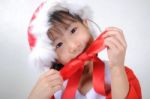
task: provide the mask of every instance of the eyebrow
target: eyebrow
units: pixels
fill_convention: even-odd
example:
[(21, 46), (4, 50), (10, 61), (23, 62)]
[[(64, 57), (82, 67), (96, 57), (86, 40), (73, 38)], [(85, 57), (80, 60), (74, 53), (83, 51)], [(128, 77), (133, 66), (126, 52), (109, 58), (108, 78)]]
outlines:
[[(71, 27), (73, 27), (71, 26), (75, 23), (74, 22), (69, 24), (68, 25), (65, 29), (66, 30), (67, 30)], [(52, 37), (54, 42), (59, 38), (58, 36), (54, 37), (53, 36), (52, 34), (51, 37)], [(59, 33), (58, 32), (58, 34), (59, 34)]]
[(58, 37), (57, 37), (53, 39), (54, 42), (58, 40)]
[(67, 28), (64, 29), (67, 30), (75, 23), (70, 23), (72, 24), (69, 24)]

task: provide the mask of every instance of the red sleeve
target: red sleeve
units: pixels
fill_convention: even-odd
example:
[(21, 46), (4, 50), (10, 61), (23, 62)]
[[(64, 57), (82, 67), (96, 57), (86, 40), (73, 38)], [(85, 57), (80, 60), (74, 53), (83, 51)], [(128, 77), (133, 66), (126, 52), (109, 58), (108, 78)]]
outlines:
[[(127, 96), (126, 99), (142, 99), (142, 97), (140, 85), (138, 80), (132, 70), (127, 67), (125, 67), (126, 73), (128, 78), (129, 84), (129, 91)], [(111, 96), (111, 92), (109, 93), (108, 94), (106, 98), (107, 99), (112, 99)]]
[(127, 99), (142, 99), (142, 97), (140, 85), (138, 80), (134, 74), (132, 70), (126, 67), (126, 73), (128, 77), (129, 85), (129, 91), (127, 97)]

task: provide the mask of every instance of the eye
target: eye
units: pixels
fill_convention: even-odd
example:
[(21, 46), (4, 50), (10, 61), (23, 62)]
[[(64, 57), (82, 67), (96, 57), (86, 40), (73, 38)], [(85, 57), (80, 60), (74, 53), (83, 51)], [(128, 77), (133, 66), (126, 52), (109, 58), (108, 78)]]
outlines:
[(71, 31), (71, 33), (75, 33), (77, 29), (77, 27), (74, 27)]
[(61, 42), (60, 42), (56, 45), (56, 49), (57, 48), (61, 47), (63, 43)]

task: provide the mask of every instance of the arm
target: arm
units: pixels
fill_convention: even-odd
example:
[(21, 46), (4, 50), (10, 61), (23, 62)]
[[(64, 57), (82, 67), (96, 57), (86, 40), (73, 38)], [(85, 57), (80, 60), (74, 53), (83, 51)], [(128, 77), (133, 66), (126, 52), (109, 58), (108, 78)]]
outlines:
[(107, 50), (109, 61), (110, 70), (111, 78), (111, 88), (112, 98), (115, 99), (123, 99), (127, 96), (129, 89), (129, 84), (125, 70), (124, 65), (125, 55), (127, 46), (122, 30), (119, 29), (115, 27), (110, 27), (106, 29), (106, 33), (103, 35), (105, 43), (106, 47), (107, 45)]
[(129, 84), (125, 70), (126, 69), (122, 66), (123, 67), (115, 66), (110, 69), (111, 79), (111, 90), (112, 98), (115, 99), (125, 99), (126, 95), (127, 96), (129, 89)]
[(104, 34), (105, 45), (107, 46), (107, 50), (109, 61), (110, 70), (111, 78), (111, 92), (107, 97), (107, 99), (113, 98), (114, 99), (142, 99), (142, 97), (140, 85), (138, 80), (134, 74), (129, 68), (125, 67), (124, 66), (125, 55), (127, 46), (122, 30), (119, 29), (114, 27), (110, 27), (105, 30), (107, 31), (105, 35)]
[[(138, 80), (134, 74), (133, 71), (126, 67), (125, 68), (126, 74), (128, 79), (129, 85), (129, 90), (127, 95), (125, 99), (142, 99), (142, 95), (140, 85)], [(111, 94), (113, 93), (108, 93), (107, 98), (105, 99), (112, 99), (112, 95)]]

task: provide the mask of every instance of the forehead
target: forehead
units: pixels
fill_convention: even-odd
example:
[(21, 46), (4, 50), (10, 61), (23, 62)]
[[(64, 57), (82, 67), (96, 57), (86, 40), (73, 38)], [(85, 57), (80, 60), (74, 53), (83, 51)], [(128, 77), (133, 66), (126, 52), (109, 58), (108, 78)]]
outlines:
[(68, 28), (76, 23), (77, 22), (73, 21), (66, 20), (66, 21), (62, 23), (60, 22), (53, 24), (52, 25), (50, 29), (48, 30), (48, 34), (49, 38), (53, 41), (55, 41), (55, 39), (62, 36), (63, 34), (64, 36), (64, 31), (68, 29)]
[(51, 40), (53, 40), (54, 39), (56, 35), (60, 35), (64, 34), (64, 30), (67, 30), (68, 27), (71, 27), (69, 26), (73, 24), (72, 23), (76, 22), (80, 22), (78, 21), (82, 22), (82, 19), (79, 17), (80, 16), (75, 14), (75, 15), (70, 14), (69, 11), (63, 11), (59, 10), (61, 11), (56, 11), (51, 15), (50, 16), (49, 21), (51, 25), (51, 27), (48, 31), (48, 35)]

